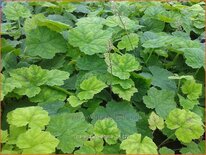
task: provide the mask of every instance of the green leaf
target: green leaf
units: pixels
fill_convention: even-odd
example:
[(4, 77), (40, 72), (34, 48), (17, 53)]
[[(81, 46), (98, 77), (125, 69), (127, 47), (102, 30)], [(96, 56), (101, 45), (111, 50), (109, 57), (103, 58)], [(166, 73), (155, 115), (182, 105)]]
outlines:
[(15, 80), (14, 78), (10, 78), (6, 77), (2, 74), (0, 74), (0, 76), (2, 81), (1, 88), (2, 86), (1, 97), (0, 95), (2, 101), (6, 95), (11, 92), (16, 88), (18, 88), (22, 87), (19, 81)]
[(154, 130), (158, 129), (161, 130), (164, 128), (164, 119), (160, 117), (154, 112), (153, 111), (150, 115), (148, 120), (149, 126), (150, 129)]
[(198, 105), (200, 103), (196, 100), (191, 100), (187, 98), (185, 98), (178, 94), (180, 104), (184, 109), (189, 110), (193, 109), (195, 105)]
[(17, 140), (20, 134), (25, 133), (27, 129), (26, 130), (26, 126), (21, 127), (17, 127), (13, 125), (10, 125), (9, 128), (9, 138), (7, 144), (16, 144), (17, 142)]
[(179, 151), (183, 154), (205, 154), (205, 141), (202, 141), (198, 144), (194, 142), (192, 142), (186, 145), (186, 147), (184, 147)]
[(24, 24), (24, 31), (25, 29), (26, 33), (28, 33), (34, 29), (35, 29), (39, 26), (43, 26), (47, 27), (52, 30), (57, 32), (61, 32), (70, 28), (70, 26), (61, 22), (48, 19), (42, 14), (36, 14), (38, 15), (33, 15), (32, 18), (26, 19), (25, 23)]
[(92, 16), (88, 16), (90, 17), (83, 17), (77, 20), (79, 21), (75, 24), (78, 26), (85, 25), (92, 27), (91, 26), (100, 28), (101, 29), (102, 28), (104, 23), (105, 23), (105, 19), (100, 17)]
[(117, 124), (117, 125), (121, 132), (121, 137), (126, 136), (127, 136), (136, 132), (137, 131), (136, 126), (137, 121), (141, 118), (140, 117), (136, 111), (132, 106), (133, 105), (126, 103), (128, 102), (117, 102), (114, 101), (107, 103), (106, 108), (102, 107), (98, 107), (91, 116), (92, 120), (93, 120), (92, 123), (94, 123), (98, 120), (100, 120), (106, 118), (112, 118)]
[(131, 29), (135, 29), (137, 26), (137, 24), (132, 20), (125, 16), (119, 16), (113, 15), (115, 16), (111, 16), (107, 17), (105, 24), (110, 27), (114, 27), (118, 26), (122, 28), (123, 29), (129, 30)]
[(184, 75), (180, 76), (177, 74), (175, 74), (172, 76), (167, 77), (170, 79), (177, 80), (182, 80), (183, 79), (190, 80), (194, 79), (194, 77), (190, 75)]
[(52, 101), (51, 103), (51, 101), (38, 103), (38, 106), (40, 106), (50, 114), (48, 115), (53, 115), (58, 113), (60, 109), (64, 107), (65, 103), (65, 102), (57, 100), (56, 101)]
[(166, 120), (167, 127), (170, 129), (175, 130), (176, 130), (175, 133), (176, 137), (182, 142), (186, 143), (190, 143), (193, 139), (198, 139), (203, 135), (204, 131), (203, 127), (202, 126), (203, 124), (201, 120), (201, 117), (194, 113), (190, 111), (182, 109), (175, 109), (171, 111)]
[(156, 113), (161, 117), (166, 118), (170, 111), (176, 108), (176, 104), (174, 100), (175, 94), (175, 92), (167, 90), (159, 90), (153, 87), (149, 89), (147, 94), (149, 95), (143, 97), (143, 100), (146, 106), (151, 109), (155, 109)]
[(96, 121), (96, 123), (94, 125), (94, 133), (96, 136), (104, 138), (104, 139), (107, 143), (111, 145), (112, 144), (118, 143), (117, 142), (117, 141), (120, 137), (120, 130), (118, 128), (116, 123), (113, 119), (109, 118), (104, 118), (106, 119)]
[(30, 67), (25, 67), (19, 68), (14, 70), (9, 73), (12, 78), (20, 83), (22, 86), (23, 87), (14, 89), (14, 92), (20, 95), (25, 95), (29, 97), (32, 97), (39, 93), (41, 89), (38, 87), (46, 83), (47, 81), (47, 70), (45, 70), (40, 67), (35, 65), (31, 65)]
[(8, 131), (6, 130), (1, 130), (0, 133), (1, 131), (0, 135), (1, 133), (1, 143), (6, 143), (8, 140)]
[(75, 96), (73, 96), (73, 95), (69, 97), (68, 100), (67, 100), (72, 107), (77, 107), (85, 102), (86, 101), (83, 101), (79, 100), (79, 98)]
[(26, 154), (36, 154), (37, 152), (40, 154), (47, 154), (54, 153), (57, 146), (59, 142), (58, 138), (57, 140), (53, 135), (52, 136), (49, 132), (41, 131), (37, 129), (29, 129), (28, 131), (24, 133), (19, 135), (16, 145), (24, 152), (21, 153)]
[(152, 140), (151, 138), (147, 137), (147, 136), (142, 139), (140, 134), (134, 133), (136, 134), (131, 135), (128, 137), (126, 138), (128, 139), (123, 140), (120, 146), (121, 149), (126, 150), (126, 154), (158, 154), (157, 150), (157, 146), (156, 145)]
[(169, 46), (167, 45), (172, 43), (170, 42), (173, 42), (174, 37), (173, 39), (172, 36), (159, 33), (160, 34), (155, 34), (156, 36), (156, 38), (151, 38), (145, 41), (142, 46), (146, 48), (163, 48)]
[(159, 153), (162, 154), (171, 154), (169, 155), (174, 154), (176, 153), (173, 151), (173, 150), (166, 147), (163, 147), (159, 149)]
[(138, 47), (139, 40), (139, 36), (138, 35), (134, 33), (130, 33), (129, 35), (126, 35), (122, 37), (120, 42), (119, 42), (117, 46), (119, 49), (123, 49), (126, 48), (126, 51), (130, 51), (136, 49), (134, 48)]
[[(98, 27), (96, 27), (88, 25), (83, 25), (79, 26), (70, 30), (69, 33), (69, 44), (70, 44), (75, 47), (79, 47), (79, 49), (83, 52), (88, 55), (93, 55), (96, 53), (104, 53), (108, 51), (109, 49), (109, 42), (111, 37), (111, 33), (109, 31), (103, 30)], [(92, 32), (91, 30), (92, 28)]]
[(79, 147), (83, 145), (84, 141), (86, 141), (88, 137), (89, 136), (87, 132), (86, 132), (89, 127), (89, 125), (85, 120), (84, 115), (81, 113), (61, 113), (53, 116), (51, 116), (51, 120), (47, 128), (47, 130), (51, 132), (51, 134), (57, 137), (60, 141), (60, 142), (57, 148), (61, 150), (65, 153), (72, 153), (75, 148), (75, 147)]
[(42, 86), (41, 89), (40, 93), (33, 97), (29, 99), (32, 102), (37, 102), (35, 103), (44, 102), (50, 102), (58, 100), (60, 101), (64, 101), (66, 98), (67, 96), (68, 95), (63, 92), (56, 90), (51, 87), (46, 86)]
[[(50, 96), (52, 95), (48, 93), (49, 91), (53, 93), (53, 95), (56, 91), (58, 95), (62, 97), (60, 98), (65, 98), (65, 94), (48, 88), (44, 87), (45, 92), (39, 87), (46, 84), (51, 86), (58, 85), (63, 85), (65, 80), (69, 78), (69, 73), (64, 71), (56, 70), (47, 70), (41, 68), (41, 67), (34, 65), (29, 66), (31, 67), (24, 67), (13, 70), (10, 72), (9, 73), (11, 77), (13, 82), (18, 81), (21, 86), (20, 88), (16, 88), (15, 87), (14, 92), (20, 95), (25, 95), (29, 97), (30, 98), (35, 96), (38, 94), (40, 94), (35, 98), (37, 98), (41, 97), (41, 101), (44, 100), (45, 102), (44, 96)], [(38, 93), (40, 93), (41, 91), (41, 94)]]
[(127, 79), (123, 80), (117, 77), (113, 76), (112, 75), (111, 79), (108, 80), (108, 83), (112, 85), (118, 85), (118, 84), (124, 89), (128, 89), (134, 86), (134, 81), (133, 83), (132, 79)]
[(92, 76), (85, 80), (80, 84), (81, 92), (80, 91), (77, 95), (80, 100), (85, 100), (92, 99), (94, 95), (100, 92), (102, 92), (100, 91), (107, 87), (107, 85), (103, 82), (99, 80), (98, 80), (96, 76)]
[(130, 75), (130, 72), (137, 71), (141, 69), (139, 62), (137, 61), (133, 55), (129, 54), (120, 55), (115, 53), (109, 54), (111, 53), (107, 53), (106, 55), (105, 53), (105, 62), (107, 63), (108, 67), (108, 72), (117, 77), (124, 80), (127, 79), (129, 79)]
[(48, 126), (50, 119), (49, 115), (48, 117), (48, 112), (44, 110), (43, 109), (42, 107), (34, 106), (30, 107), (20, 108), (18, 108), (8, 113), (7, 118), (8, 123), (17, 127), (22, 127), (28, 125), (30, 129), (31, 128), (35, 128), (44, 129), (47, 124)]
[(112, 87), (112, 91), (116, 94), (118, 94), (120, 98), (122, 98), (124, 100), (130, 101), (131, 99), (131, 98), (135, 92), (139, 92), (138, 91), (135, 87), (132, 87), (128, 89), (124, 89), (119, 85), (115, 85), (113, 86)]
[(184, 55), (186, 59), (185, 63), (189, 66), (196, 69), (197, 68), (205, 67), (205, 53), (204, 49), (198, 48), (186, 48), (181, 50), (184, 52)]
[(147, 115), (143, 112), (138, 112), (138, 113), (140, 116), (140, 121), (139, 119), (136, 125), (137, 127), (136, 131), (138, 131), (138, 133), (139, 133), (143, 136), (147, 136), (151, 138), (153, 138), (153, 132), (149, 127), (149, 121), (148, 123), (149, 116)]
[(11, 145), (6, 144), (4, 145), (3, 145), (1, 150), (1, 154), (20, 154), (21, 153), (18, 148), (18, 151), (17, 149), (15, 150), (12, 150), (15, 148)]
[(27, 18), (31, 16), (31, 13), (29, 9), (20, 3), (18, 2), (10, 2), (6, 3), (6, 5), (4, 9), (3, 7), (3, 13), (7, 16), (5, 17), (9, 20), (19, 20), (19, 18)]
[(55, 70), (50, 70), (48, 73), (47, 77), (48, 77), (47, 83), (45, 84), (52, 86), (56, 86), (54, 85), (59, 86), (60, 86), (64, 84), (64, 80), (68, 79), (70, 75), (68, 72), (58, 70), (54, 69)]
[(26, 36), (26, 53), (31, 56), (38, 56), (42, 58), (49, 59), (53, 58), (54, 57), (56, 53), (65, 53), (67, 50), (67, 45), (65, 40), (62, 35), (45, 27), (37, 27), (37, 28), (33, 30), (28, 32)]
[(119, 149), (120, 145), (121, 144), (116, 144), (112, 145), (105, 145), (104, 147), (103, 154), (119, 154), (123, 152), (120, 152), (120, 147)]
[(146, 26), (142, 28), (144, 29), (142, 30), (146, 30), (155, 32), (159, 32), (163, 31), (165, 27), (165, 23), (161, 21), (147, 17), (143, 16), (143, 18), (141, 20), (141, 25)]
[(155, 66), (151, 66), (150, 68), (149, 66), (149, 69), (152, 74), (152, 85), (157, 86), (163, 89), (172, 90), (176, 90), (176, 85), (174, 81), (170, 79), (168, 79), (168, 77), (173, 75), (172, 73), (165, 69)]
[(87, 55), (82, 57), (81, 57), (77, 60), (77, 64), (76, 64), (78, 68), (82, 70), (85, 70), (88, 71), (86, 70), (93, 71), (106, 72), (107, 68), (106, 63), (105, 64), (104, 59), (101, 58), (96, 55), (92, 55), (92, 56)]
[(133, 101), (137, 103), (142, 102), (143, 96), (145, 96), (147, 92), (147, 91), (150, 87), (151, 85), (151, 81), (150, 79), (139, 74), (132, 74), (136, 89), (137, 88), (138, 88), (138, 92), (133, 95), (132, 100)]
[(202, 84), (196, 83), (194, 79), (190, 80), (186, 80), (182, 86), (181, 89), (183, 93), (187, 95), (188, 99), (193, 100), (195, 100), (199, 98), (202, 94)]

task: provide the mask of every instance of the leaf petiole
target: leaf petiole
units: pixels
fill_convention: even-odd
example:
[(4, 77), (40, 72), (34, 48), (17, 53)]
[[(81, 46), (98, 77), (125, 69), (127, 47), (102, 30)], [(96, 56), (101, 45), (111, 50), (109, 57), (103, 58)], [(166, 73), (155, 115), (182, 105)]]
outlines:
[(72, 92), (70, 92), (65, 89), (58, 86), (49, 86), (49, 87), (62, 92), (68, 95), (74, 95), (74, 93)]
[(158, 146), (159, 149), (161, 145), (162, 147), (162, 145), (166, 143), (164, 142), (166, 142), (176, 133), (174, 133), (172, 134), (159, 145)]

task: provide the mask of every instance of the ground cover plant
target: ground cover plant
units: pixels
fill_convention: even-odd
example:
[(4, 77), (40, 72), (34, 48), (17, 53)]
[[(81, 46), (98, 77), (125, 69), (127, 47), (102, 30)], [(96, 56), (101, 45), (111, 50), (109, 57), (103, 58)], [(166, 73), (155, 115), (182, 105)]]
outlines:
[(198, 1), (176, 2), (169, 2), (40, 2), (2, 2), (1, 47), (2, 64), (1, 69), (1, 144), (1, 154), (201, 154), (205, 154), (204, 121), (204, 85), (205, 53), (204, 40), (205, 19), (204, 2)]

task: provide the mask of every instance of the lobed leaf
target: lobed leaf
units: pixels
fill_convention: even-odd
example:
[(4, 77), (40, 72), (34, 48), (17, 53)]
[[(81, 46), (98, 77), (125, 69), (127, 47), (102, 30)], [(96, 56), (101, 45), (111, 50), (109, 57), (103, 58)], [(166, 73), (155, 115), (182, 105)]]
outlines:
[(7, 118), (8, 123), (17, 127), (21, 127), (29, 125), (28, 126), (29, 128), (33, 128), (44, 129), (47, 124), (48, 126), (50, 119), (49, 115), (48, 117), (48, 112), (42, 109), (44, 108), (36, 106), (30, 106), (32, 107), (18, 108), (8, 113)]

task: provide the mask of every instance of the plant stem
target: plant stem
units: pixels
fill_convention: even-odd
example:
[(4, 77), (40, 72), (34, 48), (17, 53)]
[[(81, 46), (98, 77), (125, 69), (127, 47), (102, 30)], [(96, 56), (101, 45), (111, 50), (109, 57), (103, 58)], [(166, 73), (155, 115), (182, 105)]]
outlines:
[(17, 22), (18, 24), (18, 29), (20, 33), (21, 36), (22, 34), (22, 29), (20, 20), (19, 18)]
[(62, 92), (68, 95), (74, 95), (74, 93), (72, 92), (70, 92), (65, 89), (58, 86), (49, 86), (49, 87)]
[(195, 73), (194, 75), (195, 77), (198, 73), (200, 69), (201, 68), (198, 68)]
[(20, 19), (18, 19), (17, 23), (18, 21), (18, 26), (21, 32), (21, 28)]
[(113, 3), (114, 8), (113, 6), (114, 15), (115, 13), (118, 17), (120, 21), (123, 26), (123, 28), (125, 32), (127, 37), (132, 49), (134, 49), (134, 48), (131, 41), (129, 37), (129, 34), (126, 28), (125, 24), (122, 19), (119, 11), (117, 8), (115, 3)]
[(166, 141), (167, 142), (174, 134), (175, 133), (172, 134), (159, 145), (158, 147), (159, 149), (161, 145), (162, 147), (163, 143), (164, 145)]
[(177, 93), (179, 91), (181, 82), (181, 79), (178, 79), (178, 86)]
[(152, 50), (149, 55), (146, 61), (145, 60), (146, 65), (149, 60), (153, 52), (153, 50)]
[(171, 63), (170, 61), (169, 63), (165, 65), (167, 69), (174, 65), (179, 57), (180, 54), (178, 52)]

